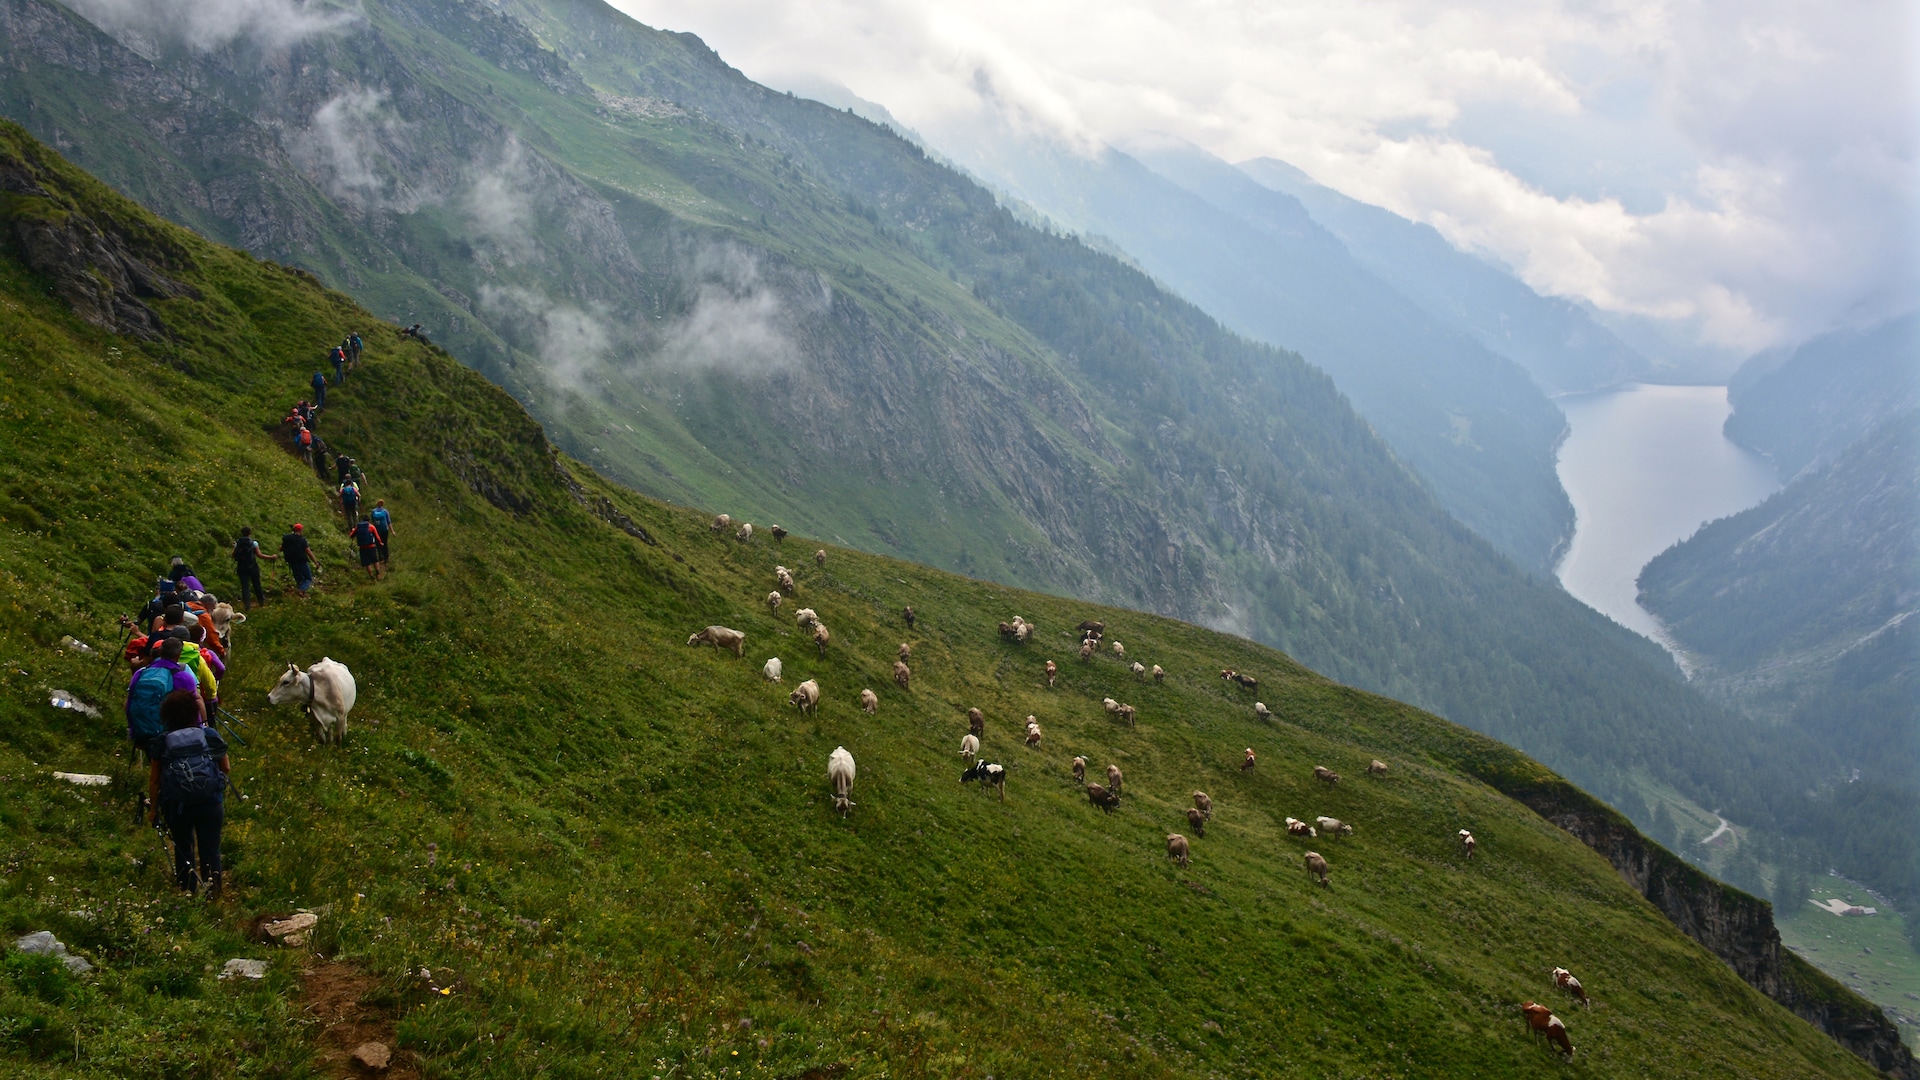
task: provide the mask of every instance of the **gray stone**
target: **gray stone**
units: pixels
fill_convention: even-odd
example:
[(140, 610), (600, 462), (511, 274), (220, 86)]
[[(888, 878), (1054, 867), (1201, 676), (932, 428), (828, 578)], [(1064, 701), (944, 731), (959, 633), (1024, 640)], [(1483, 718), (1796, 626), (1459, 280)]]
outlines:
[(69, 953), (67, 947), (49, 931), (38, 931), (23, 936), (15, 941), (15, 949), (31, 955), (50, 955), (60, 958), (69, 971), (75, 974), (86, 974), (92, 970), (92, 965), (83, 958)]

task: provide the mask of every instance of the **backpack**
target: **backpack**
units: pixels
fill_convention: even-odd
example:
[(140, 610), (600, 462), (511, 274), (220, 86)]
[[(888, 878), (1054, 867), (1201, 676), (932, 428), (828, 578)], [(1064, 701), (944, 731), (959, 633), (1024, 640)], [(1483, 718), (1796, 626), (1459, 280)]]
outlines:
[(126, 707), (129, 739), (142, 746), (165, 730), (160, 711), (162, 701), (174, 688), (174, 672), (156, 664), (143, 669), (134, 677)]
[(314, 437), (310, 430), (303, 428), (298, 435), (299, 444), (302, 449), (311, 449)]
[(186, 727), (167, 732), (160, 737), (164, 747), (164, 759), (160, 779), (160, 798), (164, 805), (193, 806), (218, 799), (223, 792), (226, 781), (220, 770), (213, 749), (207, 742), (206, 729), (199, 727)]

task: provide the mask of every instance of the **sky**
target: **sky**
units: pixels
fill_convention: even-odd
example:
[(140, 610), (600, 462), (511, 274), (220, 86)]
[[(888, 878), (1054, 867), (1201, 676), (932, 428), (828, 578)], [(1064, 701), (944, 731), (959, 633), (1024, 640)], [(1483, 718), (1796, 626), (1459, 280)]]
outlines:
[(1178, 136), (1231, 161), (1274, 156), (1351, 196), (1433, 225), (1458, 246), (1502, 261), (1540, 292), (1583, 300), (1606, 312), (1657, 319), (1700, 345), (1741, 352), (1792, 343), (1837, 325), (1855, 325), (1914, 307), (1920, 258), (1920, 65), (1920, 3), (1850, 0), (1819, 4), (1781, 0), (1457, 0), (1443, 4), (1356, 0), (612, 0), (645, 24), (696, 33), (750, 77), (780, 88), (834, 83), (879, 104), (939, 147), (942, 134), (988, 123), (1057, 139), (1087, 154), (1143, 137)]

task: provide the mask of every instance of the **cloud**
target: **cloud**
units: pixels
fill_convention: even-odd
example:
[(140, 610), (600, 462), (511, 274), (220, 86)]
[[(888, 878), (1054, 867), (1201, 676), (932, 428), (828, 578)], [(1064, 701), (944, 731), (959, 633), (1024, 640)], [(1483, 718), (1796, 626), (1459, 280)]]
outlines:
[(492, 249), (490, 254), (507, 265), (528, 261), (536, 252), (532, 230), (533, 208), (524, 154), (517, 139), (510, 135), (498, 161), (490, 165), (477, 166), (474, 178), (460, 205), (466, 215), (473, 240)]
[(993, 123), (1023, 134), (1044, 130), (1080, 150), (1168, 132), (1231, 160), (1277, 156), (1338, 190), (1434, 225), (1458, 245), (1498, 257), (1540, 290), (1687, 326), (1700, 339), (1748, 348), (1807, 335), (1863, 306), (1912, 303), (1920, 213), (1914, 5), (1904, 0), (1859, 0), (1842, 10), (1781, 0), (1471, 0), (1445, 5), (1396, 0), (1356, 5), (1329, 0), (1059, 0), (1043, 5), (1017, 0), (615, 0), (640, 20), (699, 33), (749, 75), (778, 85), (788, 77), (832, 80), (885, 107), (944, 150), (946, 135)]
[(244, 37), (267, 49), (285, 48), (313, 34), (336, 32), (364, 19), (357, 8), (307, 0), (65, 0), (70, 7), (109, 34), (145, 55), (155, 55), (158, 46), (177, 43), (201, 51), (211, 51)]
[(554, 300), (537, 291), (518, 286), (483, 284), (478, 291), (482, 308), (525, 347), (536, 353), (541, 359), (543, 373), (556, 388), (578, 392), (588, 389), (591, 376), (606, 367), (611, 359), (616, 337), (610, 320), (604, 311), (592, 311)]
[[(669, 323), (649, 363), (676, 373), (719, 371), (745, 376), (763, 375), (794, 363), (800, 354), (789, 332), (790, 307), (780, 290), (764, 279), (758, 257), (745, 249), (728, 245), (708, 245), (696, 253), (688, 274), (694, 295), (688, 312)], [(816, 304), (824, 306), (830, 299), (822, 292)]]
[(382, 91), (355, 88), (341, 92), (321, 105), (315, 112), (308, 127), (288, 138), (289, 150), (305, 171), (337, 198), (367, 210), (384, 204), (389, 184), (375, 166), (381, 157), (380, 140), (397, 135), (402, 125), (398, 118), (382, 111), (386, 96)]

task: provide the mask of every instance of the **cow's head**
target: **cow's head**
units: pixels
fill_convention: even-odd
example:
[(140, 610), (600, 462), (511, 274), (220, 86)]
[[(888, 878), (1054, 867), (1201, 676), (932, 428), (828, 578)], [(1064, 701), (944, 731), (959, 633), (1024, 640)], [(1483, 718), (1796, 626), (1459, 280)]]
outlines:
[(289, 662), (286, 670), (269, 692), (269, 702), (278, 705), (306, 695), (302, 684), (308, 678), (295, 664)]

